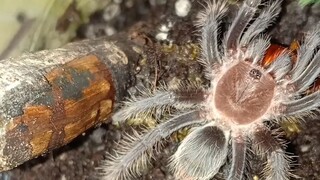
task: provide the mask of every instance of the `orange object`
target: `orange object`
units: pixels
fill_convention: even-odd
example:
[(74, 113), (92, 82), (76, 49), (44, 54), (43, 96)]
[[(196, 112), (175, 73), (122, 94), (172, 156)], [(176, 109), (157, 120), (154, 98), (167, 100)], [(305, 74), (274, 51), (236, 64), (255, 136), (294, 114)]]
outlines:
[[(262, 61), (262, 66), (265, 67), (269, 66), (281, 53), (287, 50), (290, 51), (291, 59), (294, 64), (297, 62), (297, 50), (298, 50), (300, 46), (298, 41), (294, 40), (290, 45), (291, 46), (287, 47), (281, 45), (275, 44), (271, 44), (271, 45), (267, 50), (264, 58)], [(309, 94), (319, 90), (320, 88), (320, 79), (317, 79), (314, 83), (312, 87), (311, 87), (307, 90), (306, 94)]]
[(279, 45), (275, 44), (271, 44), (271, 45), (267, 50), (261, 65), (264, 67), (266, 67), (270, 65), (281, 53), (288, 49), (289, 48)]
[(265, 67), (269, 66), (281, 53), (288, 50), (289, 51), (290, 51), (292, 61), (295, 63), (297, 60), (297, 51), (299, 47), (299, 42), (295, 40), (289, 45), (291, 46), (287, 47), (281, 45), (275, 44), (271, 44), (271, 45), (267, 50), (263, 60), (262, 61), (262, 66)]

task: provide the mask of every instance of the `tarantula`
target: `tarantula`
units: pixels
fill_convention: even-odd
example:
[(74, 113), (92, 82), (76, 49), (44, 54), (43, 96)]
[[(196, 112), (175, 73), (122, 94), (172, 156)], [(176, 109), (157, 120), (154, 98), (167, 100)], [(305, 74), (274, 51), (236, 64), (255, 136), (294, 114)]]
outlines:
[(290, 169), (291, 157), (283, 150), (284, 144), (278, 136), (278, 131), (271, 129), (266, 123), (271, 121), (277, 123), (287, 120), (291, 117), (301, 119), (315, 110), (320, 106), (320, 91), (310, 91), (320, 72), (320, 25), (306, 35), (304, 41), (299, 47), (293, 61), (292, 53), (288, 50), (283, 50), (272, 59), (265, 61), (265, 55), (271, 45), (268, 37), (261, 35), (279, 13), (281, 4), (280, 0), (275, 0), (269, 3), (262, 3), (262, 0), (244, 0), (235, 18), (221, 40), (219, 30), (223, 18), (227, 10), (227, 0), (215, 0), (206, 3), (204, 11), (200, 13), (198, 24), (201, 34), (201, 45), (202, 55), (199, 59), (205, 70), (205, 77), (211, 82), (208, 87), (193, 86), (189, 88), (179, 87), (161, 88), (152, 93), (144, 93), (139, 97), (134, 97), (129, 101), (125, 103), (123, 108), (114, 114), (113, 121), (123, 123), (128, 119), (155, 109), (162, 111), (172, 107), (178, 110), (173, 116), (164, 121), (160, 121), (158, 125), (142, 134), (134, 133), (121, 142), (116, 154), (108, 158), (101, 167), (103, 171), (103, 178), (110, 180), (123, 180), (133, 178), (140, 174), (141, 169), (145, 168), (152, 154), (158, 147), (159, 142), (181, 128), (192, 126), (191, 132), (184, 139), (170, 160), (170, 166), (178, 179), (209, 179), (215, 176), (221, 167), (226, 163), (228, 152), (232, 151), (230, 156), (231, 162), (227, 180), (242, 179), (245, 175), (246, 162), (249, 150), (267, 159), (263, 174), (267, 180), (286, 180), (291, 176)]

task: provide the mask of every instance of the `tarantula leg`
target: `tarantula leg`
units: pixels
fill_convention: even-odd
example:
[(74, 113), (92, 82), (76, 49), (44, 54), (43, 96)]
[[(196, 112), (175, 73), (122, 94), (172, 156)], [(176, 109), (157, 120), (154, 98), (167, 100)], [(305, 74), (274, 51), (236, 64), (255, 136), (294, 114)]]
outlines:
[(292, 64), (290, 55), (286, 52), (283, 52), (283, 53), (279, 55), (275, 61), (268, 67), (266, 71), (269, 73), (273, 74), (274, 77), (276, 81), (278, 81), (282, 79), (291, 69), (292, 68)]
[(225, 163), (228, 151), (229, 132), (224, 131), (211, 123), (203, 127), (198, 127), (193, 131), (184, 139), (174, 155), (172, 157), (170, 165), (178, 178), (179, 179), (185, 179), (189, 178), (194, 179), (199, 179), (203, 180), (212, 178), (219, 170), (221, 166)]
[(185, 113), (176, 115), (176, 116), (161, 124), (160, 124), (155, 128), (149, 131), (142, 136), (136, 133), (134, 136), (128, 136), (125, 140), (121, 142), (116, 152), (116, 155), (108, 157), (108, 158), (101, 167), (102, 174), (105, 179), (119, 180), (123, 180), (128, 179), (132, 176), (140, 175), (140, 170), (148, 166), (147, 165), (149, 158), (152, 154), (153, 149), (159, 141), (167, 137), (174, 132), (184, 127), (199, 123), (203, 123), (204, 121), (200, 116), (199, 111), (193, 111)]
[(296, 78), (293, 82), (298, 90), (296, 93), (300, 93), (308, 89), (311, 84), (314, 83), (315, 80), (318, 76), (320, 72), (320, 51), (318, 51), (314, 56), (310, 62), (305, 68), (305, 70), (301, 73), (299, 77)]
[[(313, 82), (315, 78), (314, 76), (318, 77), (316, 76), (319, 74), (317, 74), (319, 67), (319, 51), (315, 56), (315, 51), (319, 50), (320, 42), (320, 24), (318, 24), (316, 28), (309, 34), (306, 37), (303, 44), (300, 47), (298, 51), (297, 63), (296, 63), (291, 72), (292, 79), (289, 83), (290, 86), (290, 84), (297, 85), (298, 87), (298, 91), (300, 91), (304, 90)], [(308, 76), (312, 77), (312, 79), (306, 79), (307, 75)], [(300, 85), (299, 82), (303, 82), (303, 85)], [(305, 81), (301, 80), (305, 79)]]
[(251, 40), (255, 38), (267, 28), (274, 20), (274, 18), (278, 16), (278, 15), (281, 11), (281, 0), (280, 1), (276, 0), (278, 1), (273, 1), (272, 3), (267, 5), (268, 6), (264, 8), (257, 18), (255, 18), (254, 22), (248, 27), (241, 38), (241, 42), (240, 43), (241, 47), (246, 46), (250, 43)]
[(241, 35), (242, 37), (243, 32), (249, 23), (252, 19), (258, 9), (258, 6), (261, 4), (261, 0), (245, 0), (245, 1), (242, 5), (230, 28), (227, 33), (226, 38), (226, 49), (227, 51), (231, 50), (235, 50), (240, 47), (239, 46)]
[(171, 106), (179, 108), (180, 107), (189, 107), (195, 104), (199, 104), (205, 100), (206, 93), (203, 89), (197, 88), (192, 89), (184, 88), (175, 88), (177, 89), (162, 90), (158, 90), (153, 93), (148, 93), (144, 92), (142, 96), (138, 97), (133, 97), (129, 101), (125, 102), (123, 107), (112, 116), (113, 122), (116, 123), (122, 123), (128, 119), (137, 115), (144, 113), (149, 113), (156, 108), (162, 110)]
[(278, 179), (285, 180), (289, 180), (289, 176), (293, 176), (290, 172), (290, 165), (291, 161), (290, 157), (286, 154), (282, 148), (283, 144), (280, 144), (281, 140), (275, 138), (269, 130), (265, 127), (257, 127), (256, 131), (254, 132), (252, 142), (254, 150), (258, 154), (263, 157), (266, 155), (267, 159), (267, 161), (266, 165), (264, 169), (263, 175), (266, 179), (267, 180), (273, 180)]
[(256, 65), (262, 60), (265, 53), (269, 47), (270, 45), (270, 38), (266, 36), (264, 37), (258, 38), (251, 42), (249, 44), (246, 51), (245, 57), (249, 59), (252, 59), (252, 64), (254, 64)]
[(222, 61), (221, 55), (219, 49), (218, 34), (220, 22), (225, 13), (227, 9), (226, 5), (228, 1), (222, 1), (215, 0), (211, 1), (207, 1), (205, 6), (205, 10), (200, 13), (199, 19), (197, 25), (201, 27), (201, 39), (202, 57), (201, 61), (204, 65), (207, 69), (208, 68), (207, 72), (210, 72), (211, 68), (215, 62), (219, 62), (221, 65)]
[(316, 92), (299, 99), (287, 102), (281, 103), (285, 106), (285, 110), (282, 113), (286, 115), (296, 115), (300, 113), (303, 113), (308, 112), (312, 110), (315, 110), (320, 104), (320, 91), (318, 91)]
[(240, 135), (240, 136), (233, 138), (232, 139), (232, 162), (231, 169), (229, 173), (228, 180), (233, 180), (238, 179), (236, 180), (241, 180), (243, 177), (244, 172), (246, 163), (246, 143), (244, 137)]
[(320, 70), (320, 51), (318, 51), (313, 58), (313, 59), (310, 63), (306, 68), (305, 70), (295, 82), (295, 83), (298, 87), (297, 88), (299, 89), (298, 93), (300, 93), (308, 89), (311, 84), (314, 83), (315, 79), (319, 76)]

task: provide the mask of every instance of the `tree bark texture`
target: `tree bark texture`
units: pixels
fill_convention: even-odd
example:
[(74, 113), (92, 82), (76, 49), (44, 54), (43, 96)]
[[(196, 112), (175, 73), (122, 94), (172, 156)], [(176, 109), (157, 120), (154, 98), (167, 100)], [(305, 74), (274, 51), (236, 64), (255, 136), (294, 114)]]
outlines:
[(31, 53), (26, 53), (18, 57), (6, 59), (0, 61), (0, 171), (9, 170), (23, 163), (28, 160), (38, 156), (58, 147), (65, 145), (89, 128), (100, 124), (105, 121), (111, 114), (116, 102), (123, 97), (127, 87), (132, 81), (134, 66), (140, 55), (134, 49), (138, 48), (135, 44), (127, 40), (124, 36), (118, 35), (117, 37), (107, 38), (102, 38), (94, 40), (86, 40), (69, 44), (62, 48)]

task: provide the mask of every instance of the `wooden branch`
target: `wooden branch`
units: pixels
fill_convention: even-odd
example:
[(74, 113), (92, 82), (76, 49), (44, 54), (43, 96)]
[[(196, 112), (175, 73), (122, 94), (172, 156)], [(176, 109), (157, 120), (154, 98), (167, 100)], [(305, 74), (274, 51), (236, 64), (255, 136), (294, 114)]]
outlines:
[(133, 49), (137, 48), (135, 44), (125, 39), (126, 36), (119, 35), (112, 38), (105, 38), (94, 40), (86, 40), (69, 44), (62, 48), (51, 50), (46, 50), (34, 53), (27, 53), (15, 58), (0, 60), (0, 171), (9, 170), (23, 163), (28, 160), (38, 156), (58, 147), (65, 145), (89, 128), (104, 122), (109, 116), (115, 106), (115, 102), (122, 98), (132, 79), (134, 67), (140, 55)]

